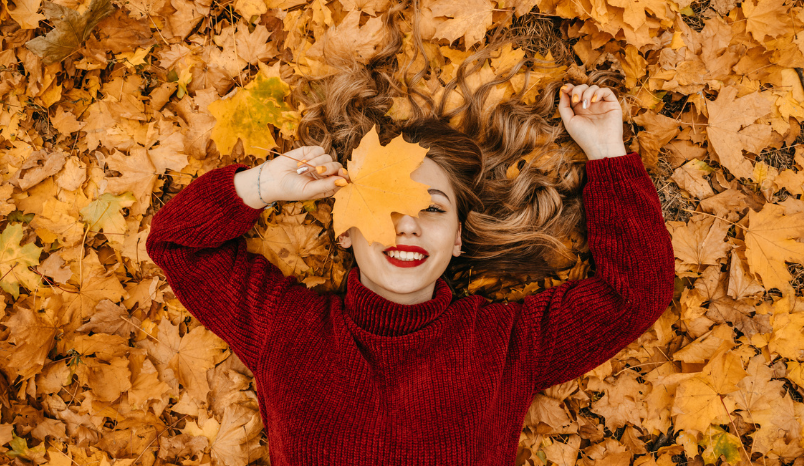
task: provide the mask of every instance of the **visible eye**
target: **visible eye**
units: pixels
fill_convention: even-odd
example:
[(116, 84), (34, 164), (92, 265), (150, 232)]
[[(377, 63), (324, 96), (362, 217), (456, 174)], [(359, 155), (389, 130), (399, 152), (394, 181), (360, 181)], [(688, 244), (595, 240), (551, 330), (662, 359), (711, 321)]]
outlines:
[(423, 209), (423, 211), (430, 212), (446, 212), (437, 206), (436, 205), (432, 205), (427, 208), (428, 209)]

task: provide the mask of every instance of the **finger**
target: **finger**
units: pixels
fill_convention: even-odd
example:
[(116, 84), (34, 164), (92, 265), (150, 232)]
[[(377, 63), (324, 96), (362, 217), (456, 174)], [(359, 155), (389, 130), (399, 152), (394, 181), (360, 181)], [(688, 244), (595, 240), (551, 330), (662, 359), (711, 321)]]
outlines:
[(285, 153), (285, 157), (276, 157), (276, 159), (281, 159), (282, 166), (289, 166), (296, 165), (299, 163), (293, 160), (299, 161), (302, 160), (309, 160), (319, 156), (325, 153), (323, 147), (317, 146), (303, 146), (296, 149), (294, 149)]
[(560, 92), (560, 98), (558, 107), (559, 113), (562, 118), (564, 122), (568, 121), (576, 115), (570, 105), (570, 98), (569, 94), (564, 92)]
[(326, 168), (317, 168), (319, 167), (323, 167), (327, 164), (332, 163), (332, 157), (328, 154), (322, 154), (309, 160), (306, 159), (298, 160), (296, 172), (299, 174), (307, 173), (315, 175), (321, 175)]
[(582, 108), (586, 109), (589, 105), (592, 97), (597, 90), (601, 89), (596, 85), (592, 85), (587, 88), (583, 93), (581, 98), (582, 100)]
[[(315, 173), (320, 176), (325, 176), (336, 175), (342, 167), (340, 163), (336, 162), (326, 162), (315, 165)], [(309, 168), (305, 166), (304, 168)]]
[(305, 165), (315, 167), (327, 163), (333, 162), (333, 159), (331, 155), (327, 153), (323, 153), (325, 154), (320, 154), (314, 157), (303, 159), (298, 163), (298, 167), (299, 166)]
[(569, 94), (575, 86), (574, 84), (570, 83), (566, 83), (564, 84), (563, 84), (559, 91), (560, 91), (560, 94)]
[(334, 176), (317, 180), (313, 180), (309, 182), (304, 186), (303, 191), (305, 198), (312, 199), (317, 199), (334, 195), (341, 187), (336, 184), (337, 180), (343, 180), (343, 178)]
[(572, 106), (580, 102), (583, 92), (590, 86), (583, 84), (574, 87), (571, 92), (571, 100)]
[(291, 155), (298, 159), (303, 159), (310, 160), (314, 158), (322, 155), (326, 153), (323, 147), (319, 146), (303, 146), (289, 152), (288, 155)]
[(609, 88), (602, 88), (595, 93), (597, 97), (597, 101), (617, 102), (617, 97), (613, 90)]

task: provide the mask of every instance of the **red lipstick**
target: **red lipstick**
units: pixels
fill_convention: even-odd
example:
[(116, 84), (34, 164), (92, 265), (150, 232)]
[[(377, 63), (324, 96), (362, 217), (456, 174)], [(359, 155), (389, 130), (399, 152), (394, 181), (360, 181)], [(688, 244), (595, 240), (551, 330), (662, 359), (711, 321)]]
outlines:
[[(386, 258), (392, 265), (403, 268), (415, 267), (424, 263), (429, 255), (427, 251), (421, 247), (410, 245), (399, 245), (389, 248), (388, 248), (383, 251)], [(415, 252), (423, 255), (423, 258), (415, 260), (403, 260), (392, 257), (387, 254), (392, 251)]]

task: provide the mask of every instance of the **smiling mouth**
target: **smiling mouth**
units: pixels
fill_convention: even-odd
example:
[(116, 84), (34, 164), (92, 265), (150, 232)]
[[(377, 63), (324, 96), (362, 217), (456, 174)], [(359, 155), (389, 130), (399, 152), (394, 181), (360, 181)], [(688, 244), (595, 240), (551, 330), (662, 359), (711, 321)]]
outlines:
[(387, 260), (393, 265), (404, 268), (411, 267), (415, 267), (422, 264), (427, 260), (428, 256), (420, 253), (392, 250), (383, 252)]
[(426, 255), (416, 252), (409, 252), (396, 250), (384, 251), (387, 256), (401, 260), (420, 260), (427, 257)]

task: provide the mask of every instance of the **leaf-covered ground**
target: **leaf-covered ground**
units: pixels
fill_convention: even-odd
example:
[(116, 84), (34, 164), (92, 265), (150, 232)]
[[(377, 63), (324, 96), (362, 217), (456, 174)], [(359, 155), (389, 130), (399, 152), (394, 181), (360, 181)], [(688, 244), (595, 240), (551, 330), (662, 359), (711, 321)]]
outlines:
[[(177, 300), (144, 249), (152, 215), (179, 190), (206, 171), (235, 162), (257, 165), (273, 150), (289, 150), (300, 112), (287, 97), (301, 75), (323, 76), (333, 71), (327, 60), (351, 55), (366, 62), (384, 42), (383, 21), (390, 0), (115, 0), (1, 0), (0, 9), (0, 259), (0, 462), (59, 465), (267, 464), (269, 448), (264, 439), (250, 373), (219, 339), (199, 325)], [(801, 149), (804, 90), (804, 8), (800, 1), (768, 0), (593, 0), (421, 0), (422, 34), (438, 74), (429, 90), (437, 94), (471, 50), (483, 44), (494, 28), (541, 37), (493, 58), (468, 84), (479, 87), (525, 55), (553, 58), (562, 68), (535, 70), (524, 98), (535, 99), (546, 82), (578, 78), (595, 69), (621, 71), (627, 147), (639, 151), (656, 184), (676, 253), (677, 291), (673, 304), (650, 330), (608, 362), (576, 380), (548, 389), (535, 398), (521, 435), (517, 465), (636, 465), (711, 464), (804, 465), (804, 301), (804, 153)], [(343, 277), (343, 268), (331, 240), (331, 202), (285, 203), (265, 213), (247, 241), (250, 247), (311, 287), (332, 290)], [(541, 282), (477, 276), (466, 282), (469, 291), (508, 301), (592, 272), (588, 261), (579, 260), (575, 268)], [(490, 93), (499, 100), (522, 88), (521, 75)], [(397, 60), (403, 64), (414, 56), (408, 40)], [(391, 114), (404, 119), (404, 101)]]

